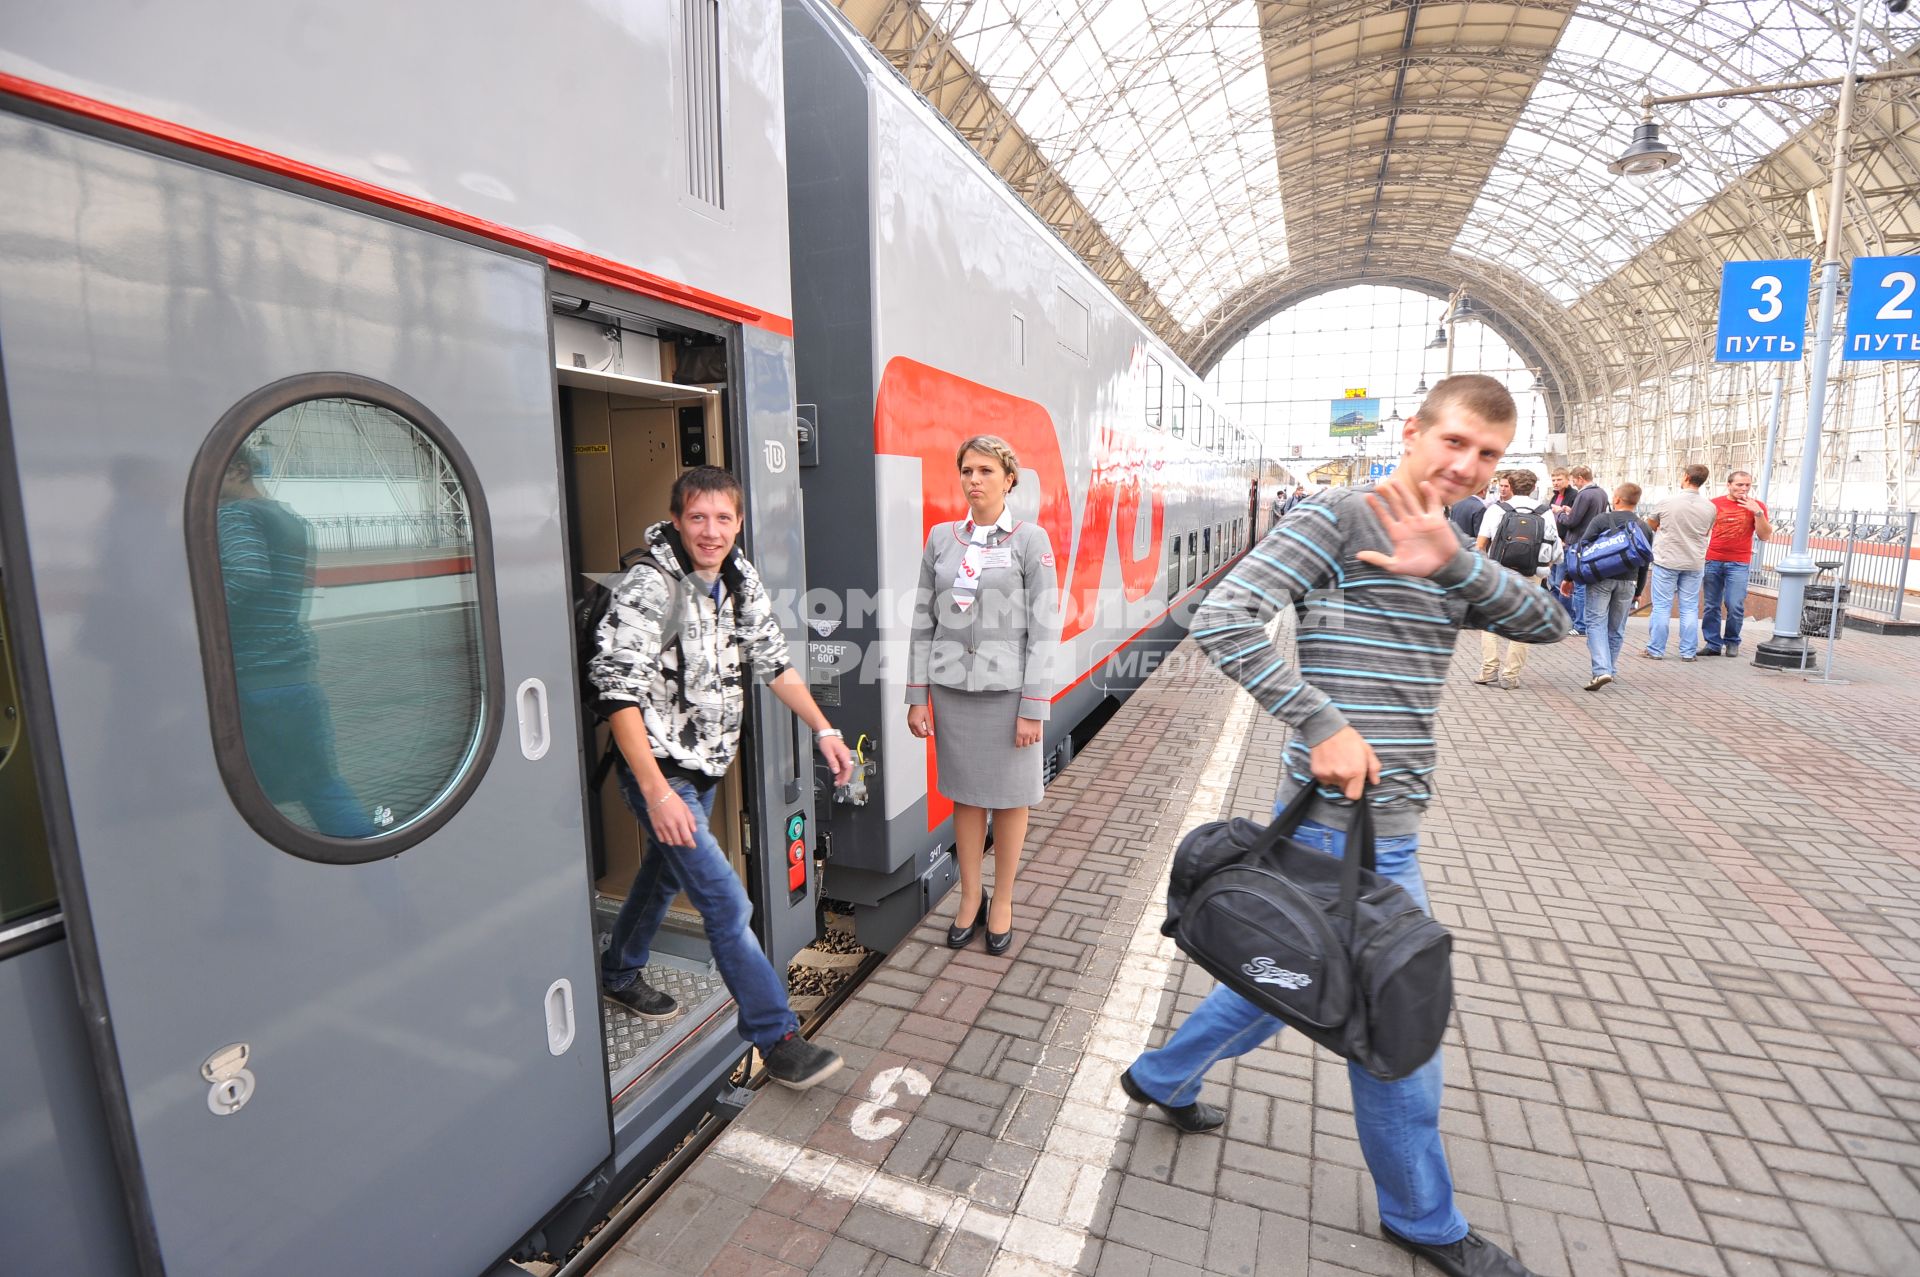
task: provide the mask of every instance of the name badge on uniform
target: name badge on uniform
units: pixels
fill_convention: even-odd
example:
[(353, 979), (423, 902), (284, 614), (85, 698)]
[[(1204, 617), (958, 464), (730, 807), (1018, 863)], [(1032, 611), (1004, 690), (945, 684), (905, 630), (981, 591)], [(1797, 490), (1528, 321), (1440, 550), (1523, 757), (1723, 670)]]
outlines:
[(1003, 546), (983, 550), (980, 560), (981, 570), (1000, 568), (1009, 568), (1013, 566), (1012, 553), (1010, 548)]

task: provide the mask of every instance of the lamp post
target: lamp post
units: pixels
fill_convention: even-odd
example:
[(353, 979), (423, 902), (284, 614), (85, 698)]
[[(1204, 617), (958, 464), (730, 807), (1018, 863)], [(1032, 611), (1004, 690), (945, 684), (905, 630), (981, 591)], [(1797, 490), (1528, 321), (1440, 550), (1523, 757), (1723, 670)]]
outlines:
[[(1817, 475), (1838, 284), (1850, 120), (1855, 92), (1857, 64), (1865, 5), (1856, 1), (1845, 77), (1836, 114), (1836, 128), (1827, 220), (1827, 235), (1821, 271), (1816, 340), (1813, 347), (1808, 396), (1808, 412), (1792, 536), (1787, 558), (1780, 564), (1780, 583), (1772, 637), (1756, 646), (1754, 664), (1768, 668), (1801, 670), (1813, 659), (1813, 650), (1800, 630), (1806, 586), (1817, 570), (1809, 552), (1811, 513)], [(1837, 612), (1829, 626), (1841, 624)]]
[[(1677, 162), (1680, 156), (1661, 140), (1652, 108), (1682, 102), (1838, 86), (1841, 90), (1837, 109), (1817, 325), (1809, 385), (1807, 423), (1789, 555), (1780, 566), (1781, 579), (1773, 637), (1757, 646), (1754, 664), (1768, 668), (1805, 669), (1813, 654), (1800, 629), (1806, 585), (1817, 570), (1808, 552), (1809, 524), (1817, 471), (1839, 271), (1850, 124), (1856, 86), (1864, 82), (1920, 76), (1920, 68), (1858, 74), (1858, 58), (1863, 28), (1864, 3), (1855, 3), (1845, 76), (1768, 85), (1751, 85), (1694, 93), (1644, 98), (1645, 115), (1626, 151), (1608, 166), (1613, 174), (1646, 179)], [(1906, 0), (1889, 0), (1889, 9), (1897, 14), (1906, 7)]]
[(1452, 376), (1457, 320), (1465, 313), (1464, 298), (1465, 289), (1461, 288), (1449, 295), (1441, 322), (1436, 328), (1435, 336), (1427, 345), (1428, 350), (1446, 350), (1446, 355), (1444, 376)]
[(1784, 371), (1776, 371), (1774, 378), (1768, 429), (1764, 453), (1763, 473), (1761, 479), (1760, 501), (1764, 504), (1768, 503), (1783, 401), (1785, 376)]

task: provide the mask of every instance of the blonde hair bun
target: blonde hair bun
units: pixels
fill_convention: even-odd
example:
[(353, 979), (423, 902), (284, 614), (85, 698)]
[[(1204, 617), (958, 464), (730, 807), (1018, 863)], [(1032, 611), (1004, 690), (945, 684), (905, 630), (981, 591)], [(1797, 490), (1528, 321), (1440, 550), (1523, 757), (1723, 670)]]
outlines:
[(1019, 464), (1016, 453), (1004, 439), (991, 435), (976, 435), (965, 440), (960, 446), (956, 454), (956, 470), (960, 467), (966, 455), (971, 452), (994, 459), (1009, 477), (1009, 491), (1018, 486)]

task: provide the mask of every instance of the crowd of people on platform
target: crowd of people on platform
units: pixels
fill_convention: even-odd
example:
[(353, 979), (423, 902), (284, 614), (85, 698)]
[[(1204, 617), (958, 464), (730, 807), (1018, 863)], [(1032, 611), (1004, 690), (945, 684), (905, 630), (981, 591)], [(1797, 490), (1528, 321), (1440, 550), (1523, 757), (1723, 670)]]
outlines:
[[(1650, 611), (1649, 635), (1643, 658), (1666, 659), (1676, 608), (1679, 620), (1678, 659), (1691, 663), (1700, 655), (1737, 657), (1741, 643), (1750, 570), (1757, 544), (1772, 536), (1768, 507), (1752, 495), (1753, 475), (1741, 469), (1729, 473), (1724, 494), (1707, 498), (1708, 467), (1695, 463), (1684, 468), (1677, 491), (1642, 512), (1640, 485), (1621, 482), (1609, 494), (1586, 465), (1552, 470), (1550, 492), (1536, 496), (1537, 476), (1530, 470), (1501, 470), (1484, 497), (1474, 495), (1450, 505), (1447, 515), (1461, 535), (1504, 566), (1538, 578), (1566, 607), (1574, 632), (1587, 638), (1591, 668), (1586, 690), (1597, 691), (1617, 679), (1627, 616)], [(1527, 647), (1484, 632), (1479, 684), (1517, 688)], [(1597, 560), (1586, 553), (1611, 536), (1617, 541), (1642, 542), (1645, 549)], [(1632, 527), (1639, 535), (1615, 536)]]

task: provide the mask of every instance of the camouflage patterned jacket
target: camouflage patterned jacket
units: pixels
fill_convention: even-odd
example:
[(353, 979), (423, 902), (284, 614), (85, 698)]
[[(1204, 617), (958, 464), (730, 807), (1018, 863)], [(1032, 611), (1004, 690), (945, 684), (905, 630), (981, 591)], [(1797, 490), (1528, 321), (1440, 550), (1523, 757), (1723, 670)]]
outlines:
[[(747, 671), (766, 682), (790, 666), (789, 652), (763, 584), (751, 564), (737, 550), (719, 579), (709, 588), (683, 565), (678, 538), (668, 521), (647, 529), (647, 557), (634, 565), (613, 589), (611, 601), (597, 634), (599, 653), (589, 664), (588, 677), (600, 695), (597, 707), (604, 716), (632, 704), (641, 708), (655, 758), (715, 778), (722, 776), (736, 756), (744, 707)], [(678, 630), (678, 643), (667, 630), (669, 617)]]

